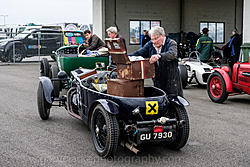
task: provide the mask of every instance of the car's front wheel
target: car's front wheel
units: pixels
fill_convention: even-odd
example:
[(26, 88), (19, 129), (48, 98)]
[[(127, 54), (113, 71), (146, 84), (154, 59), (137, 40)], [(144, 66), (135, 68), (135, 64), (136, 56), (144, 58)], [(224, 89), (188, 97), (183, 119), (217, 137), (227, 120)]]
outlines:
[(188, 115), (184, 107), (176, 104), (171, 104), (169, 107), (168, 113), (168, 117), (172, 118), (176, 118), (178, 122), (183, 121), (185, 122), (182, 124), (177, 124), (176, 129), (176, 138), (173, 142), (169, 143), (167, 143), (167, 147), (174, 150), (178, 150), (185, 146), (186, 142), (187, 143), (189, 136), (189, 120)]
[(21, 62), (24, 57), (24, 51), (22, 49), (18, 48), (15, 49), (15, 53), (13, 56), (13, 50), (9, 50), (8, 55), (10, 61), (13, 62)]
[(39, 84), (37, 94), (37, 99), (38, 111), (41, 119), (43, 120), (47, 120), (49, 118), (51, 105), (46, 101), (45, 97), (44, 90), (43, 86), (41, 82), (39, 82)]
[(208, 79), (207, 90), (209, 96), (212, 101), (218, 103), (222, 103), (227, 99), (228, 95), (228, 93), (226, 91), (226, 85), (223, 77), (217, 72), (215, 72), (211, 74)]
[(99, 104), (94, 108), (91, 118), (91, 129), (92, 137), (94, 145), (96, 151), (101, 157), (106, 158), (113, 156), (116, 151), (118, 145), (119, 131), (119, 126), (117, 121), (116, 116), (109, 113)]

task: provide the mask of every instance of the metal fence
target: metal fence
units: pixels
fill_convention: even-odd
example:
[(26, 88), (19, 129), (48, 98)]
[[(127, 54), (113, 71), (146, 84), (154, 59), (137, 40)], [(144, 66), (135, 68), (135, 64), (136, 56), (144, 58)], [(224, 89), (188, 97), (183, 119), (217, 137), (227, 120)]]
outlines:
[(43, 56), (49, 56), (50, 61), (54, 59), (54, 52), (59, 48), (64, 45), (64, 38), (63, 33), (51, 32), (45, 32), (41, 33), (41, 32), (32, 33), (32, 32), (28, 33), (22, 32), (24, 33), (13, 34), (13, 33), (10, 35), (15, 37), (13, 38), (9, 38), (10, 34), (2, 32), (0, 32), (0, 63), (9, 63), (26, 62), (30, 62), (39, 61), (41, 60)]

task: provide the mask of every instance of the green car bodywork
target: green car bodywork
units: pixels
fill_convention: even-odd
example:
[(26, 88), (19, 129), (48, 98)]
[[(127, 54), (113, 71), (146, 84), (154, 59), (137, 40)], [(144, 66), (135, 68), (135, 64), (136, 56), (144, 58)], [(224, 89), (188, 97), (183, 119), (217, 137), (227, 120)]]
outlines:
[(56, 62), (60, 71), (65, 71), (69, 77), (71, 71), (80, 68), (92, 69), (96, 68), (96, 63), (104, 63), (105, 65), (105, 69), (109, 64), (109, 56), (105, 55), (106, 56), (89, 56), (79, 57), (77, 51), (78, 45), (72, 45), (68, 46), (64, 46), (58, 49), (55, 53)]

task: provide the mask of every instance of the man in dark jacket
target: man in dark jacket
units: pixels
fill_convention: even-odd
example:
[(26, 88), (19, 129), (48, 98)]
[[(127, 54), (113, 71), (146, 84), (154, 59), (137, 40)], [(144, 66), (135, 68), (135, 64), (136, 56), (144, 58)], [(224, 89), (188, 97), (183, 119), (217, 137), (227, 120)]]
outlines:
[(142, 36), (141, 43), (142, 47), (148, 42), (151, 40), (148, 34), (148, 31), (147, 30), (143, 30), (143, 35)]
[(228, 47), (230, 48), (231, 52), (231, 56), (232, 64), (233, 64), (239, 61), (240, 49), (241, 44), (242, 46), (242, 40), (236, 29), (232, 31), (232, 35), (230, 40), (229, 43)]
[(155, 64), (155, 78), (153, 78), (154, 83), (154, 87), (155, 86), (163, 90), (169, 95), (169, 94), (173, 94), (183, 96), (182, 86), (181, 83), (180, 76), (178, 68), (177, 51), (177, 43), (173, 40), (165, 36), (165, 32), (163, 28), (158, 26), (152, 28), (149, 32), (150, 38), (151, 36), (151, 41), (147, 43), (144, 47), (135, 52), (131, 54), (128, 55), (131, 56), (142, 56), (145, 58), (150, 58), (149, 62)]
[(93, 34), (88, 30), (86, 30), (85, 29), (84, 34), (88, 41), (88, 47), (84, 49), (87, 50), (97, 50), (105, 46), (105, 44), (97, 35)]

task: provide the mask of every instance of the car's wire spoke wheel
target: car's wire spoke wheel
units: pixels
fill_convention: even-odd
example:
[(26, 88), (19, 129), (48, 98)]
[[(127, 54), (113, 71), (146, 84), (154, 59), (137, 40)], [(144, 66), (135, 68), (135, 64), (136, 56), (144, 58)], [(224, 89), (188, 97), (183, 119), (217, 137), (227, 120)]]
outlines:
[(99, 104), (94, 108), (91, 119), (91, 129), (92, 137), (95, 149), (99, 155), (105, 158), (107, 158), (111, 156), (113, 156), (116, 151), (118, 145), (119, 131), (119, 126), (117, 120), (115, 116), (109, 113)]
[(214, 76), (211, 80), (209, 86), (210, 86), (211, 94), (216, 98), (218, 98), (222, 95), (223, 87), (222, 83), (219, 77), (218, 76)]
[(176, 128), (176, 138), (173, 142), (169, 143), (166, 143), (166, 146), (171, 149), (176, 150), (178, 150), (185, 146), (186, 142), (187, 143), (189, 136), (189, 120), (188, 115), (184, 107), (185, 106), (181, 106), (173, 103), (171, 104), (170, 105), (167, 113), (167, 117), (172, 118), (176, 118), (178, 122), (182, 120), (186, 122), (184, 124), (183, 126), (177, 125)]
[(222, 76), (217, 72), (215, 72), (211, 74), (208, 79), (208, 84), (207, 88), (208, 94), (210, 98), (213, 102), (221, 103), (225, 101), (227, 99), (228, 95), (228, 93), (226, 91), (226, 85), (224, 80)]
[(37, 97), (38, 111), (40, 116), (42, 120), (47, 120), (49, 118), (51, 105), (46, 101), (44, 93), (44, 89), (42, 84), (40, 81), (39, 84), (37, 93)]

